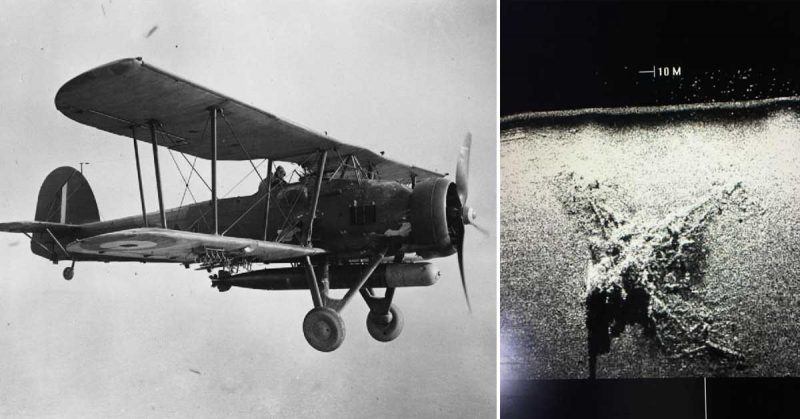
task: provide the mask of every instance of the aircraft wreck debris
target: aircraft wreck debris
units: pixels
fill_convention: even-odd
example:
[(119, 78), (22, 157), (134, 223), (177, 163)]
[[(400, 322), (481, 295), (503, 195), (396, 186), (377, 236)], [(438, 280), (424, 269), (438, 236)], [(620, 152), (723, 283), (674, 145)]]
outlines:
[(708, 251), (705, 234), (711, 223), (726, 211), (737, 211), (739, 220), (758, 211), (758, 206), (749, 200), (747, 192), (740, 182), (721, 187), (704, 198), (657, 221), (636, 219), (636, 212), (617, 185), (576, 177), (575, 173), (561, 173), (555, 179), (560, 201), (567, 212), (577, 220), (580, 231), (587, 236), (590, 259), (587, 270), (585, 298), (590, 377), (594, 377), (597, 356), (610, 351), (612, 338), (619, 336), (628, 325), (641, 325), (643, 332), (671, 357), (711, 355), (722, 361), (743, 364), (747, 355), (735, 346), (734, 325), (715, 318), (715, 313), (694, 290), (703, 279)]

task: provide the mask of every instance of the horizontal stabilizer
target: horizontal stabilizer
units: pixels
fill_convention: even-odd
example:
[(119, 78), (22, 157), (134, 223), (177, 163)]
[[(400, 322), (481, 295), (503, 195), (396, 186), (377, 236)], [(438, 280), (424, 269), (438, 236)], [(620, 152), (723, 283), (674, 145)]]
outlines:
[(0, 231), (4, 232), (21, 233), (44, 233), (49, 229), (54, 235), (65, 234), (69, 233), (74, 234), (80, 230), (81, 226), (77, 225), (58, 223), (54, 222), (34, 221), (23, 221), (19, 222), (14, 222), (0, 223)]
[(133, 260), (184, 263), (200, 263), (223, 259), (240, 260), (244, 259), (255, 262), (277, 262), (325, 253), (323, 249), (304, 247), (297, 245), (250, 239), (158, 228), (136, 228), (99, 235), (75, 241), (66, 246), (70, 253), (81, 255), (85, 258), (124, 258)]

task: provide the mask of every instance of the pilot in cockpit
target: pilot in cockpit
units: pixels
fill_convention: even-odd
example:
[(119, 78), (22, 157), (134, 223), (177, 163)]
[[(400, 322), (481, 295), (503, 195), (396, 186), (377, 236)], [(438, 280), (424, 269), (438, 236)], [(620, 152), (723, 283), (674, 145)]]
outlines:
[[(274, 192), (284, 189), (281, 187), (288, 184), (286, 178), (286, 173), (285, 169), (281, 166), (277, 166), (273, 173), (271, 177), (271, 190)], [(268, 187), (267, 179), (263, 179), (259, 186), (258, 193), (259, 195), (267, 191), (267, 185)]]
[(272, 188), (276, 188), (278, 186), (286, 184), (287, 182), (285, 179), (286, 174), (285, 170), (282, 166), (278, 166), (275, 170), (274, 175), (273, 173), (271, 184), (272, 182)]

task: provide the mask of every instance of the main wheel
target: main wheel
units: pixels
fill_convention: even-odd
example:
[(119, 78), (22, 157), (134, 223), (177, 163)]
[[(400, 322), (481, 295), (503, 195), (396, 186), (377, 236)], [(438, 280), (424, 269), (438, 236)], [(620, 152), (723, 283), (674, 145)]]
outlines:
[(318, 307), (309, 311), (303, 322), (303, 329), (304, 335), (308, 343), (317, 350), (324, 352), (330, 352), (338, 348), (342, 343), (345, 337), (345, 329), (343, 320), (339, 314), (334, 310), (328, 307)]
[(404, 321), (402, 313), (396, 305), (391, 304), (388, 314), (380, 314), (370, 311), (366, 321), (368, 330), (371, 336), (375, 339), (382, 342), (388, 342), (397, 338), (403, 329)]
[(74, 275), (74, 268), (70, 267), (66, 267), (63, 271), (63, 277), (65, 280), (69, 280), (73, 279)]

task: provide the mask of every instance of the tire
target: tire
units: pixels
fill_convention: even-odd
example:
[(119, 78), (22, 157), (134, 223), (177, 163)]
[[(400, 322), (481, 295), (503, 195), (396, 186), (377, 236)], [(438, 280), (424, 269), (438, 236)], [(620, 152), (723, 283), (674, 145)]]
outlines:
[(397, 338), (402, 331), (404, 324), (404, 320), (403, 315), (399, 308), (395, 305), (391, 304), (388, 315), (384, 315), (371, 311), (368, 314), (366, 321), (368, 331), (373, 338), (381, 342), (389, 342)]
[(308, 343), (314, 348), (323, 352), (330, 352), (336, 349), (343, 343), (345, 336), (345, 328), (343, 320), (339, 314), (334, 310), (328, 307), (318, 307), (309, 311), (303, 322), (303, 329), (304, 335)]

